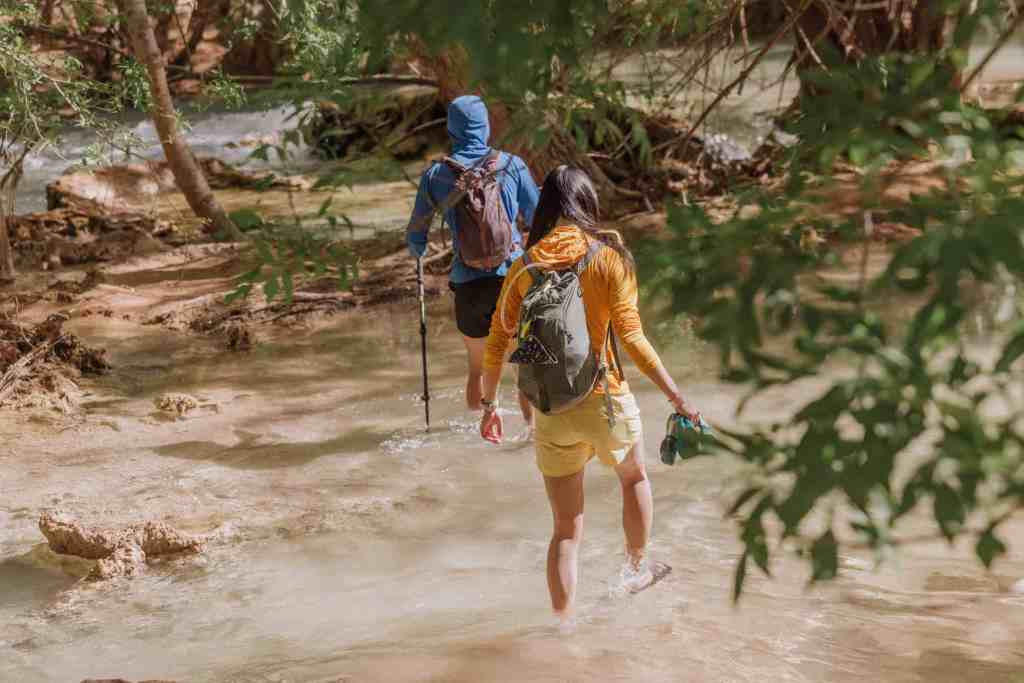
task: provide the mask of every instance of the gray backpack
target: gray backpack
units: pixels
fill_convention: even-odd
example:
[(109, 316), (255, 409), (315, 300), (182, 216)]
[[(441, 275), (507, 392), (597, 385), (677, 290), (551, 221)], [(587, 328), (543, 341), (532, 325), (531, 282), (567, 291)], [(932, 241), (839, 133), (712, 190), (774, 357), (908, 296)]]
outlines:
[[(522, 301), (517, 336), (517, 347), (508, 360), (520, 365), (518, 386), (533, 406), (548, 415), (564, 412), (579, 404), (591, 394), (599, 381), (604, 381), (607, 395), (607, 378), (606, 353), (596, 354), (592, 351), (580, 279), (581, 274), (604, 245), (597, 242), (591, 244), (585, 256), (574, 266), (564, 270), (542, 270), (540, 264), (531, 264), (528, 255), (524, 254), (523, 261), (533, 280)], [(611, 346), (618, 373), (622, 378), (621, 364), (610, 323), (606, 343)], [(614, 416), (609, 409), (607, 418), (614, 425)]]

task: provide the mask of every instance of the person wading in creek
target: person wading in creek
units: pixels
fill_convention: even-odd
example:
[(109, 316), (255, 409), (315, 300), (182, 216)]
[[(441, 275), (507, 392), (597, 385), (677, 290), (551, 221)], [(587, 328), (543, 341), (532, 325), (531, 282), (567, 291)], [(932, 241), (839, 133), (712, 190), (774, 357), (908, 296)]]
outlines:
[(616, 472), (621, 482), (626, 553), (622, 587), (632, 593), (645, 589), (671, 570), (667, 565), (649, 562), (645, 556), (653, 520), (652, 490), (645, 467), (640, 412), (618, 362), (616, 338), (621, 342), (638, 368), (663, 392), (677, 413), (697, 420), (700, 416), (682, 395), (644, 334), (637, 307), (638, 294), (634, 260), (617, 232), (597, 230), (598, 198), (592, 182), (582, 170), (563, 165), (550, 173), (544, 184), (524, 257), (510, 267), (485, 346), (481, 437), (496, 444), (503, 440), (503, 422), (496, 403), (505, 357), (514, 341), (519, 345), (508, 359), (520, 364), (519, 385), (537, 408), (535, 432), (536, 460), (542, 473), (553, 516), (553, 530), (547, 560), (547, 576), (552, 606), (565, 628), (572, 628), (577, 580), (577, 555), (583, 527), (585, 465), (595, 455)]
[[(512, 262), (522, 254), (522, 236), (516, 225), (517, 215), (530, 225), (538, 200), (538, 189), (525, 163), (517, 156), (491, 149), (488, 144), (490, 130), (488, 113), (484, 102), (477, 96), (461, 96), (449, 105), (447, 127), (452, 143), (451, 154), (431, 165), (422, 176), (407, 234), (408, 247), (414, 256), (422, 257), (425, 252), (432, 215), (450, 197), (457, 197), (465, 190), (464, 198), (445, 211), (443, 217), (452, 230), (454, 257), (450, 275), (450, 287), (454, 293), (456, 322), (468, 354), (468, 375), (466, 387), (466, 400), (469, 410), (480, 410), (482, 391), (482, 364), (485, 342), (504, 278)], [(521, 397), (520, 405), (529, 436), (533, 423), (533, 412), (529, 403)]]

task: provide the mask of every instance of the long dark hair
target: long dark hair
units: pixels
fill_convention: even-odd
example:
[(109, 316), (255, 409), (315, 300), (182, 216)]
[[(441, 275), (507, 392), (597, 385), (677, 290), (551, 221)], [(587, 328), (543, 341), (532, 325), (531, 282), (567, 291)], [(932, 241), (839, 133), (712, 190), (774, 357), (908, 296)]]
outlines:
[(601, 242), (619, 253), (628, 272), (633, 272), (635, 268), (634, 258), (625, 245), (618, 231), (598, 229), (599, 203), (597, 192), (589, 176), (582, 169), (562, 164), (549, 173), (545, 179), (526, 245), (528, 250), (551, 232), (562, 216), (571, 221), (588, 236)]

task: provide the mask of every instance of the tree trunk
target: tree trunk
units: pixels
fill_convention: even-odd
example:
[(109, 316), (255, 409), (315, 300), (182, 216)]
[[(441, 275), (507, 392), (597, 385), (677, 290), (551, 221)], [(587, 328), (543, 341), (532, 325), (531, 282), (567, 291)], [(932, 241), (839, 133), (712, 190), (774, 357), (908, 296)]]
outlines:
[(259, 0), (243, 3), (242, 16), (230, 17), (240, 24), (253, 25), (257, 27), (252, 35), (244, 39), (236, 39), (233, 45), (223, 61), (223, 70), (233, 75), (258, 76), (274, 76), (278, 65), (289, 57), (285, 42), (281, 40), (281, 28), (278, 21), (278, 15), (272, 0)]
[(8, 213), (6, 205), (0, 207), (0, 283), (10, 282), (14, 280), (16, 276), (16, 272), (14, 264), (13, 255), (8, 226)]
[(11, 219), (15, 210), (16, 189), (22, 175), (24, 160), (31, 148), (31, 144), (26, 146), (16, 157), (6, 159), (12, 163), (7, 170), (0, 178), (0, 283), (13, 282), (17, 275), (15, 267), (10, 231)]
[(208, 27), (218, 25), (229, 15), (231, 7), (230, 0), (197, 0), (182, 39), (184, 44), (182, 50), (170, 61), (177, 66), (188, 67), (190, 71), (196, 67), (189, 62), (197, 50), (204, 37), (205, 32)]
[(151, 115), (166, 157), (177, 184), (191, 208), (197, 216), (206, 220), (208, 229), (223, 232), (238, 241), (244, 240), (243, 234), (231, 220), (213, 194), (203, 173), (191, 150), (180, 136), (177, 127), (177, 114), (170, 95), (163, 58), (152, 29), (144, 0), (121, 0), (126, 17), (126, 24), (136, 57), (147, 69), (151, 92)]

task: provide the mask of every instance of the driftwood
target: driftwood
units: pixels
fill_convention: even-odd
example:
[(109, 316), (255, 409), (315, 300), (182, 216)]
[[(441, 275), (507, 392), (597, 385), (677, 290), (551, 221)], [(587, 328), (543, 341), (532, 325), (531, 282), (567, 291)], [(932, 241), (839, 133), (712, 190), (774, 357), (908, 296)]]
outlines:
[(29, 375), (34, 365), (44, 360), (51, 350), (63, 337), (41, 345), (12, 364), (0, 379), (0, 408), (13, 392), (18, 380)]
[(110, 369), (103, 350), (87, 347), (74, 334), (63, 330), (67, 317), (61, 314), (54, 314), (38, 325), (28, 326), (13, 321), (0, 319), (0, 370), (4, 371), (0, 379), (0, 408), (8, 409), (31, 408), (51, 408), (66, 413), (77, 408), (80, 397), (77, 381), (83, 374), (102, 374)]

